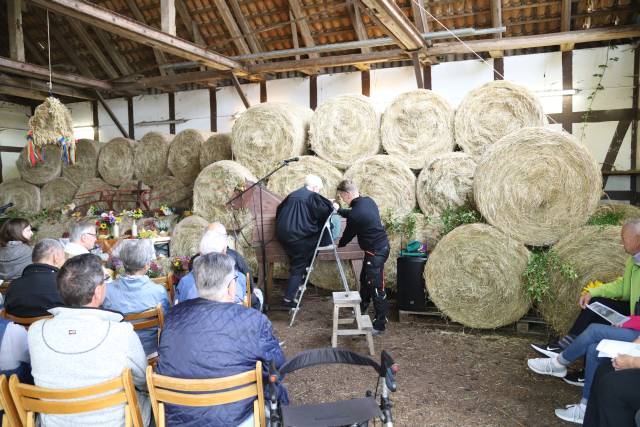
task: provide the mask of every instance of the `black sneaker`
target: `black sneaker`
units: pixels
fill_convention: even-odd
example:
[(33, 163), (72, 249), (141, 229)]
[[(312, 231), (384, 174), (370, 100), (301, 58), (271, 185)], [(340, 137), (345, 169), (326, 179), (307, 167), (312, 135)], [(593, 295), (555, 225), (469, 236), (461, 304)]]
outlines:
[(282, 301), (281, 305), (284, 307), (289, 308), (296, 308), (297, 304), (298, 303), (294, 300), (289, 300), (285, 298)]
[(581, 369), (581, 370), (569, 372), (567, 374), (563, 379), (566, 383), (572, 385), (580, 387), (584, 387), (585, 373), (584, 369)]
[(561, 353), (562, 349), (556, 341), (545, 344), (531, 344), (532, 348), (539, 353), (547, 357), (555, 357)]

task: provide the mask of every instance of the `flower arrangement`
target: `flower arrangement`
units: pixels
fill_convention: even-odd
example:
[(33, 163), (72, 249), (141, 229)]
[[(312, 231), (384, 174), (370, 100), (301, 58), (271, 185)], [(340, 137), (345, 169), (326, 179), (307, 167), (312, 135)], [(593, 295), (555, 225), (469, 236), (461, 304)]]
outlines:
[(173, 214), (174, 213), (172, 209), (166, 205), (161, 205), (157, 212), (156, 216), (169, 216)]
[(154, 230), (149, 230), (143, 229), (138, 232), (138, 234), (137, 238), (142, 239), (152, 239), (158, 237), (158, 233)]
[(113, 210), (108, 212), (103, 212), (100, 216), (96, 223), (98, 230), (101, 235), (112, 235), (112, 229), (114, 225), (120, 222), (120, 218), (115, 216)]
[(176, 256), (171, 259), (171, 267), (173, 272), (176, 276), (181, 277), (189, 271), (189, 267), (190, 261), (189, 257), (183, 256)]
[(124, 210), (119, 214), (124, 217), (124, 216), (129, 217), (135, 219), (140, 219), (144, 217), (144, 212), (139, 208), (138, 208), (134, 210)]
[(95, 205), (90, 205), (88, 209), (87, 208), (86, 216), (96, 216), (98, 212), (98, 210)]
[(166, 274), (162, 266), (153, 260), (150, 265), (150, 267), (146, 274), (149, 278), (156, 278), (161, 277), (166, 275)]

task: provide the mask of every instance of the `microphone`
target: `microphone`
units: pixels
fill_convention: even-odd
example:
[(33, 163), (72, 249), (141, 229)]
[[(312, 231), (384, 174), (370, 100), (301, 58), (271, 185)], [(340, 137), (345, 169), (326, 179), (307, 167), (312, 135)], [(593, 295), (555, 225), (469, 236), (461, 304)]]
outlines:
[(286, 164), (290, 163), (291, 162), (295, 162), (299, 161), (299, 157), (291, 157), (293, 158), (283, 160), (283, 163)]

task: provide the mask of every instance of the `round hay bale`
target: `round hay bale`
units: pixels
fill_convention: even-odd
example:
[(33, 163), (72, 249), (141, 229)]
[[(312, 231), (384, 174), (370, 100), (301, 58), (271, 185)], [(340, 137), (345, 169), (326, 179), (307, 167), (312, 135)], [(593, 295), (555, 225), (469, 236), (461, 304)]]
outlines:
[[(136, 208), (136, 203), (138, 187), (138, 181), (134, 180), (130, 180), (118, 186), (118, 193), (114, 196), (113, 203), (113, 209), (117, 211), (127, 210), (131, 210)], [(143, 191), (150, 188), (144, 184), (139, 189)]]
[(35, 234), (35, 239), (31, 239), (36, 242), (46, 238), (58, 239), (62, 238), (65, 233), (69, 232), (71, 226), (76, 220), (73, 218), (63, 219), (46, 219), (41, 223), (37, 225), (37, 231)]
[(195, 213), (210, 221), (220, 221), (229, 230), (240, 229), (253, 220), (252, 216), (248, 209), (233, 211), (226, 206), (226, 202), (232, 197), (236, 188), (243, 187), (247, 180), (256, 182), (257, 178), (246, 168), (237, 162), (226, 160), (222, 160), (208, 166), (200, 172), (194, 185), (193, 208)]
[(200, 169), (203, 169), (210, 164), (214, 163), (221, 160), (232, 160), (231, 142), (232, 143), (231, 133), (214, 133), (202, 143), (199, 157)]
[(315, 156), (301, 156), (298, 162), (291, 163), (286, 167), (281, 169), (270, 177), (268, 183), (268, 189), (285, 198), (288, 194), (304, 185), (304, 179), (306, 175), (311, 174), (319, 176), (322, 180), (324, 185), (321, 194), (326, 197), (331, 199), (336, 197), (336, 189), (342, 177), (342, 173), (336, 168), (329, 163)]
[(310, 109), (293, 104), (279, 103), (263, 103), (252, 107), (242, 113), (235, 122), (232, 129), (232, 151), (235, 160), (249, 168), (251, 172), (259, 176), (265, 175), (283, 160), (295, 156), (302, 155), (306, 149), (306, 141), (309, 122), (313, 113)]
[(49, 209), (61, 207), (69, 203), (73, 200), (78, 188), (71, 180), (65, 177), (58, 177), (43, 186), (41, 190), (41, 209)]
[(62, 176), (67, 178), (72, 181), (75, 185), (79, 185), (86, 179), (97, 177), (97, 163), (102, 143), (88, 139), (80, 139), (76, 141), (76, 160), (75, 164), (62, 164)]
[(624, 273), (625, 263), (628, 256), (620, 243), (621, 227), (617, 226), (586, 226), (578, 229), (562, 238), (553, 248), (561, 264), (568, 263), (579, 277), (573, 281), (558, 271), (549, 271), (551, 287), (548, 294), (538, 306), (541, 314), (547, 323), (559, 334), (563, 335), (567, 333), (581, 310), (577, 303), (581, 291), (589, 282), (598, 280), (604, 283), (614, 280)]
[(511, 324), (526, 314), (531, 305), (531, 300), (524, 290), (522, 274), (529, 260), (529, 252), (524, 245), (508, 237), (495, 228), (485, 224), (468, 224), (456, 228), (442, 239), (428, 260), (424, 274), (429, 296), (443, 313), (455, 321), (473, 328), (492, 329)]
[(101, 196), (100, 192), (104, 192), (102, 198), (103, 200), (110, 197), (115, 189), (115, 187), (109, 185), (99, 178), (92, 178), (86, 180), (79, 186), (74, 198), (74, 203), (79, 207), (86, 209), (92, 205), (101, 210), (105, 210), (109, 208), (109, 205), (106, 201), (100, 202)]
[(343, 95), (326, 101), (315, 110), (309, 126), (309, 136), (311, 148), (316, 154), (336, 167), (344, 170), (359, 160), (377, 154), (380, 149), (380, 139), (378, 118), (374, 108), (368, 97), (358, 95)]
[(546, 120), (541, 103), (536, 95), (523, 86), (506, 81), (493, 81), (473, 90), (467, 94), (456, 111), (454, 129), (456, 143), (466, 152), (475, 157), (482, 155), (486, 148), (503, 137), (524, 127), (539, 127), (544, 126)]
[(208, 224), (207, 219), (194, 215), (185, 218), (177, 224), (173, 230), (170, 246), (170, 251), (172, 256), (186, 256), (190, 257), (198, 253), (200, 241)]
[(107, 183), (114, 186), (119, 186), (133, 178), (134, 174), (134, 141), (125, 138), (117, 137), (112, 139), (101, 148), (98, 159), (98, 171), (103, 180)]
[(178, 178), (171, 176), (163, 176), (153, 181), (151, 185), (150, 208), (154, 210), (158, 209), (163, 205), (173, 208), (181, 208), (190, 209), (192, 205), (193, 189), (183, 184)]
[(619, 221), (617, 225), (623, 225), (625, 221), (632, 219), (636, 219), (640, 218), (640, 208), (633, 205), (620, 202), (610, 201), (600, 201), (589, 222), (605, 216), (610, 216), (619, 217)]
[(10, 210), (36, 213), (40, 211), (41, 200), (40, 189), (34, 185), (19, 179), (15, 179), (0, 183), (0, 205), (4, 205), (12, 202), (14, 205)]
[(430, 216), (439, 216), (448, 208), (454, 208), (473, 203), (473, 178), (476, 166), (475, 162), (469, 154), (460, 152), (453, 152), (437, 156), (426, 162), (425, 166), (417, 178), (416, 196), (419, 207), (424, 214)]
[(255, 225), (255, 221), (250, 223), (240, 230), (233, 231), (229, 234), (235, 236), (236, 242), (236, 250), (242, 255), (250, 269), (254, 275), (258, 275), (259, 267), (256, 252), (262, 249), (254, 247), (251, 245), (253, 232)]
[(191, 129), (186, 129), (177, 134), (171, 142), (167, 161), (168, 167), (172, 175), (176, 177), (184, 184), (190, 186), (193, 184), (200, 171), (200, 165), (199, 158), (202, 145), (213, 133)]
[[(335, 261), (316, 261), (316, 263), (309, 279), (310, 282), (315, 286), (322, 289), (334, 291), (344, 290), (337, 265)], [(341, 262), (350, 290), (358, 290), (356, 279), (348, 261), (341, 261)]]
[(44, 160), (32, 166), (29, 160), (29, 156), (27, 147), (23, 148), (16, 162), (16, 166), (23, 181), (33, 184), (41, 186), (60, 176), (62, 168), (61, 154), (62, 152), (60, 146), (48, 144), (43, 147)]
[(404, 93), (395, 98), (382, 115), (380, 132), (383, 147), (386, 152), (401, 159), (412, 169), (422, 169), (426, 163), (431, 157), (450, 152), (454, 150), (453, 123), (453, 110), (447, 100), (443, 97), (430, 90), (420, 89)]
[(381, 215), (391, 212), (399, 216), (406, 214), (412, 211), (415, 205), (416, 178), (410, 168), (399, 159), (388, 155), (378, 155), (358, 161), (345, 172), (344, 178), (354, 181), (358, 187), (360, 195), (371, 197), (377, 203)]
[(525, 128), (503, 138), (487, 151), (477, 166), (474, 179), (474, 196), (476, 206), (486, 220), (511, 237), (531, 245), (540, 246), (550, 245), (572, 230), (583, 225), (595, 210), (602, 193), (602, 178), (597, 163), (584, 145), (576, 142), (573, 136), (565, 132), (539, 128)]
[(167, 134), (156, 132), (147, 132), (135, 145), (134, 169), (136, 177), (148, 185), (160, 177), (168, 175), (169, 171), (167, 162), (170, 145), (176, 135)]

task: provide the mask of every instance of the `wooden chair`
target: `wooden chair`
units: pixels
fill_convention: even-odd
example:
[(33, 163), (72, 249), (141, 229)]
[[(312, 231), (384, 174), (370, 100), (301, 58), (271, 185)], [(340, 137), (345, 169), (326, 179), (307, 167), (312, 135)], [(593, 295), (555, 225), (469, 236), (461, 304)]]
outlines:
[(0, 282), (0, 293), (5, 296), (11, 283), (11, 280), (4, 280)]
[(251, 308), (251, 297), (252, 293), (250, 279), (250, 273), (246, 272), (246, 292), (244, 302), (244, 306), (250, 308)]
[(262, 378), (262, 362), (256, 361), (256, 369), (228, 377), (212, 379), (180, 379), (161, 375), (153, 372), (153, 368), (149, 365), (146, 372), (147, 382), (153, 412), (157, 427), (166, 427), (164, 403), (184, 406), (192, 406), (196, 407), (213, 406), (236, 402), (247, 398), (256, 397), (253, 404), (254, 427), (266, 426), (264, 392)]
[(19, 325), (21, 325), (28, 329), (32, 324), (39, 320), (44, 319), (52, 318), (54, 316), (50, 315), (35, 317), (20, 317), (12, 315), (7, 313), (4, 309), (0, 311), (0, 317), (11, 321)]
[(126, 368), (120, 377), (92, 386), (73, 389), (49, 389), (20, 383), (16, 375), (12, 375), (9, 381), (9, 387), (22, 425), (26, 427), (35, 427), (35, 413), (48, 414), (77, 414), (104, 409), (118, 405), (125, 404), (125, 427), (143, 427), (142, 418), (137, 403), (137, 399), (130, 369)]
[(154, 327), (158, 327), (158, 337), (164, 325), (164, 316), (162, 308), (162, 304), (158, 304), (156, 307), (137, 313), (129, 314), (124, 316), (124, 321), (132, 323), (133, 327), (135, 331)]
[[(170, 271), (164, 278), (150, 279), (155, 283), (159, 285), (164, 287), (167, 291), (169, 299), (169, 305), (173, 307), (175, 295), (174, 281), (175, 277)], [(156, 280), (158, 279), (165, 279), (163, 280)]]
[(16, 408), (10, 393), (8, 382), (6, 375), (0, 375), (0, 410), (3, 410), (2, 423), (2, 427), (23, 427)]

